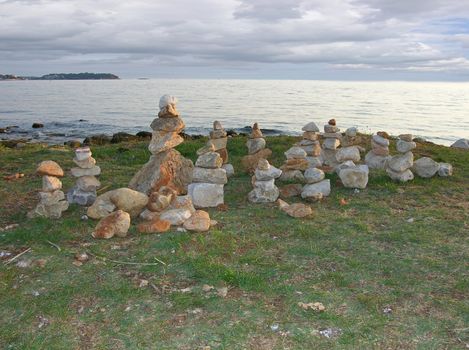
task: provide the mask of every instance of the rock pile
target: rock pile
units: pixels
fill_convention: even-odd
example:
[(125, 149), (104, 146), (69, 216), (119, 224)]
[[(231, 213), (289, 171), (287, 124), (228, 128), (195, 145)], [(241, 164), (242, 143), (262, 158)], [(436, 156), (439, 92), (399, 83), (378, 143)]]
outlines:
[(196, 164), (193, 170), (192, 179), (193, 183), (188, 186), (188, 192), (192, 199), (194, 206), (198, 208), (211, 207), (215, 207), (224, 203), (224, 186), (227, 182), (227, 177), (226, 170), (222, 168), (223, 160), (219, 153), (217, 152), (214, 144), (209, 142), (208, 144), (197, 151), (198, 157)]
[(100, 174), (101, 170), (99, 166), (96, 166), (96, 161), (93, 157), (89, 146), (75, 149), (75, 156), (73, 160), (77, 167), (71, 169), (71, 174), (77, 178), (75, 186), (67, 192), (67, 199), (69, 203), (76, 203), (85, 206), (89, 206), (93, 204), (97, 196), (96, 191), (101, 185), (96, 176)]
[(426, 178), (430, 178), (438, 174), (439, 176), (443, 177), (452, 176), (453, 170), (452, 165), (448, 163), (439, 163), (435, 161), (428, 157), (422, 157), (415, 161), (412, 167), (412, 171), (414, 171), (419, 177)]
[(372, 149), (366, 154), (365, 159), (366, 163), (370, 169), (385, 169), (388, 161), (391, 157), (389, 155), (389, 140), (383, 136), (377, 135), (373, 135), (371, 141), (371, 145)]
[(248, 151), (248, 155), (242, 158), (242, 164), (245, 169), (250, 172), (253, 172), (256, 168), (260, 159), (266, 159), (270, 157), (272, 153), (271, 149), (266, 148), (266, 142), (260, 129), (257, 122), (253, 124), (252, 131), (246, 144)]
[[(408, 134), (399, 135), (396, 145), (396, 149), (401, 154), (393, 156), (386, 161), (386, 172), (393, 180), (402, 182), (406, 182), (412, 180), (414, 176), (411, 170), (414, 162), (414, 156), (412, 152), (413, 149), (416, 148), (416, 143), (412, 141), (412, 135)], [(374, 135), (372, 140), (378, 139), (376, 140), (381, 141), (378, 135)], [(381, 139), (386, 140), (382, 136)], [(385, 140), (388, 141), (387, 145), (389, 145), (389, 141)]]
[(321, 154), (324, 164), (335, 168), (338, 164), (336, 157), (337, 150), (341, 144), (342, 133), (341, 135), (340, 130), (336, 125), (335, 119), (331, 119), (324, 127), (322, 150)]
[(94, 203), (87, 209), (87, 216), (93, 219), (100, 219), (105, 217), (116, 210), (121, 210), (129, 214), (133, 218), (137, 217), (142, 211), (148, 203), (148, 196), (143, 193), (127, 188), (120, 188), (106, 192), (97, 197)]
[(359, 148), (356, 146), (348, 146), (339, 149), (336, 154), (336, 159), (339, 164), (336, 168), (336, 171), (339, 176), (344, 187), (351, 188), (357, 188), (362, 189), (366, 188), (368, 181), (369, 169), (367, 165), (356, 165), (355, 163), (359, 162), (361, 158)]
[(304, 175), (306, 184), (303, 188), (301, 194), (301, 198), (311, 201), (316, 201), (321, 200), (324, 196), (329, 196), (331, 191), (330, 180), (325, 178), (325, 173), (321, 169), (310, 167), (305, 171)]
[(39, 192), (39, 202), (35, 208), (27, 214), (28, 218), (40, 217), (44, 217), (56, 219), (61, 217), (63, 211), (64, 211), (68, 208), (69, 204), (65, 199), (65, 196), (62, 190), (62, 183), (59, 178), (64, 176), (64, 173), (61, 167), (54, 161), (42, 161), (36, 170), (37, 174), (42, 176), (42, 191)]
[(157, 190), (163, 186), (168, 186), (176, 190), (179, 194), (186, 193), (188, 184), (192, 182), (192, 174), (193, 164), (190, 160), (185, 158), (177, 151), (172, 149), (183, 142), (183, 138), (178, 134), (184, 129), (185, 125), (176, 108), (177, 98), (167, 95), (161, 97), (159, 104), (160, 110), (156, 119), (151, 123), (152, 133), (152, 138), (148, 148), (152, 154), (149, 161), (134, 176), (129, 183), (129, 187), (143, 193), (149, 194)]
[(220, 156), (222, 160), (222, 168), (226, 170), (226, 173), (228, 178), (234, 175), (234, 169), (232, 165), (227, 162), (229, 157), (228, 152), (226, 147), (227, 145), (227, 133), (224, 129), (219, 121), (215, 121), (213, 124), (213, 129), (210, 133), (210, 138), (209, 142), (213, 145), (215, 150)]
[(284, 153), (287, 159), (286, 162), (279, 168), (283, 171), (280, 177), (280, 180), (285, 181), (296, 181), (304, 183), (304, 178), (303, 171), (304, 171), (311, 166), (307, 159), (307, 153), (304, 148), (297, 146), (292, 147)]
[(320, 134), (319, 129), (314, 122), (310, 122), (303, 127), (302, 130), (303, 131), (302, 140), (295, 145), (302, 148), (306, 153), (306, 158), (309, 163), (309, 167), (317, 167), (322, 165), (321, 154), (321, 148), (320, 144), (319, 139)]
[(275, 179), (281, 176), (282, 172), (283, 171), (269, 164), (269, 162), (265, 159), (260, 159), (252, 179), (253, 190), (248, 194), (248, 201), (255, 203), (263, 203), (274, 202), (278, 199), (279, 195), (279, 190), (275, 184)]

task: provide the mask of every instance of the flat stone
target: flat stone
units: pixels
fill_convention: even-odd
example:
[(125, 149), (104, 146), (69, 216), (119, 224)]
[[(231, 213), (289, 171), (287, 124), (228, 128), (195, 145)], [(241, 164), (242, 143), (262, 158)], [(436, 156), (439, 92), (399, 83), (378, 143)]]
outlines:
[(51, 192), (62, 189), (62, 182), (56, 177), (46, 175), (42, 177), (42, 191), (47, 192)]
[(217, 207), (219, 205), (224, 203), (224, 192), (222, 184), (197, 183), (193, 183), (188, 186), (188, 191), (194, 205), (197, 208)]
[(55, 162), (50, 160), (45, 160), (47, 161), (42, 161), (38, 166), (35, 172), (39, 175), (45, 175), (57, 177), (63, 177), (64, 173), (62, 169), (59, 165), (59, 164)]
[(322, 166), (322, 158), (320, 157), (315, 157), (307, 156), (306, 159), (308, 161), (309, 165), (309, 167), (318, 167)]
[(459, 139), (450, 146), (454, 148), (459, 148), (469, 150), (469, 139)]
[(401, 140), (408, 142), (412, 142), (413, 140), (413, 135), (411, 134), (401, 134), (397, 137)]
[(206, 211), (201, 210), (197, 210), (191, 217), (184, 222), (183, 226), (186, 230), (191, 231), (200, 232), (204, 232), (209, 230), (211, 225), (211, 221), (209, 215)]
[(396, 150), (401, 153), (405, 153), (410, 151), (416, 148), (416, 143), (411, 141), (412, 142), (408, 142), (403, 140), (397, 140), (396, 145)]
[(279, 191), (277, 187), (275, 185), (273, 188), (268, 190), (264, 190), (260, 187), (255, 187), (252, 191), (248, 193), (248, 200), (253, 203), (265, 203), (274, 202), (278, 199), (279, 195)]
[(166, 132), (160, 131), (152, 131), (152, 138), (148, 147), (149, 151), (153, 154), (158, 154), (169, 150), (181, 144), (185, 140), (177, 133)]
[(340, 140), (342, 138), (342, 134), (340, 133), (326, 133), (326, 132), (322, 134), (323, 138), (328, 139), (336, 139)]
[(91, 168), (79, 168), (77, 167), (71, 168), (71, 172), (72, 176), (76, 177), (91, 176), (96, 176), (100, 174), (101, 172), (101, 170), (99, 166), (94, 166)]
[(185, 196), (177, 196), (173, 199), (168, 208), (171, 209), (186, 209), (193, 213), (195, 212), (195, 209), (192, 200), (191, 196), (187, 195), (183, 195)]
[(101, 186), (100, 182), (96, 177), (92, 176), (84, 176), (77, 179), (76, 186), (81, 190), (87, 192), (94, 191)]
[(207, 142), (211, 144), (214, 146), (214, 150), (216, 151), (222, 149), (226, 149), (227, 145), (227, 137), (223, 137), (225, 138), (211, 139)]
[(216, 152), (207, 152), (198, 157), (195, 166), (198, 167), (212, 169), (219, 168), (222, 166), (223, 162), (221, 156)]
[(389, 147), (390, 142), (389, 141), (389, 140), (381, 136), (377, 135), (373, 135), (372, 138), (373, 141), (378, 144), (385, 147)]
[(432, 159), (428, 157), (423, 157), (416, 160), (413, 164), (412, 169), (419, 177), (426, 178), (430, 178), (437, 174), (439, 170), (440, 166), (440, 163), (436, 162)]
[(313, 122), (311, 122), (307, 124), (302, 128), (302, 131), (309, 132), (318, 132), (320, 131), (316, 124)]
[(327, 138), (329, 139), (325, 139), (323, 143), (323, 148), (326, 149), (331, 150), (335, 150), (340, 146), (340, 142), (338, 139), (334, 138)]
[(284, 198), (288, 198), (301, 195), (302, 190), (303, 186), (300, 184), (289, 184), (279, 188), (279, 192), (281, 197)]
[(372, 151), (375, 155), (382, 156), (384, 157), (389, 155), (389, 149), (387, 146), (383, 146), (379, 144), (375, 143), (372, 139), (371, 143), (372, 147)]
[(304, 159), (307, 155), (305, 151), (300, 147), (295, 146), (293, 147), (292, 147), (284, 153), (287, 159)]
[(311, 198), (316, 201), (319, 193), (322, 197), (329, 196), (331, 191), (330, 180), (326, 179), (322, 181), (317, 183), (312, 184), (308, 184), (304, 186), (301, 195), (302, 198), (307, 199)]
[(274, 190), (275, 186), (275, 180), (273, 179), (269, 179), (271, 180), (262, 180), (264, 181), (259, 180), (255, 180), (253, 183), (253, 187), (261, 189), (263, 191), (269, 191)]
[(149, 221), (142, 223), (140, 223), (137, 227), (138, 232), (143, 234), (156, 233), (161, 233), (165, 232), (169, 230), (171, 226), (171, 224), (169, 221), (160, 219), (161, 218), (157, 217)]
[(183, 120), (182, 119), (178, 117), (173, 117), (175, 118), (155, 118), (150, 125), (151, 129), (158, 132), (170, 133), (174, 133), (178, 134), (185, 128), (185, 124)]
[(400, 173), (405, 171), (413, 166), (413, 154), (412, 152), (408, 152), (403, 154), (393, 156), (388, 160), (387, 165), (392, 171)]
[(306, 170), (309, 166), (309, 162), (308, 162), (305, 157), (304, 159), (289, 159), (281, 166), (281, 170), (283, 171), (294, 170), (302, 170), (302, 171)]
[(67, 193), (67, 200), (70, 204), (74, 203), (83, 206), (91, 206), (95, 201), (97, 197), (96, 191), (84, 191), (79, 188), (76, 186), (70, 189)]
[(259, 180), (263, 181), (268, 180), (275, 179), (281, 176), (282, 172), (283, 171), (279, 169), (271, 165), (270, 165), (268, 169), (266, 170), (262, 170), (258, 168), (255, 171), (255, 176), (257, 180)]
[(345, 135), (348, 137), (353, 138), (357, 136), (358, 130), (356, 127), (351, 127), (347, 129), (346, 128)]
[(310, 146), (315, 144), (319, 144), (319, 141), (314, 141), (306, 139), (303, 139), (299, 141), (299, 142), (295, 145), (299, 147), (306, 146)]
[(129, 188), (148, 194), (157, 190), (163, 186), (167, 186), (176, 190), (178, 194), (186, 193), (188, 184), (192, 182), (192, 176), (193, 164), (191, 160), (184, 158), (177, 150), (171, 149), (168, 151), (156, 154), (151, 156), (149, 161), (135, 174), (129, 184)]
[(96, 160), (92, 157), (90, 157), (84, 160), (79, 160), (75, 157), (74, 156), (73, 161), (79, 168), (86, 169), (88, 169), (93, 168), (96, 164)]
[(453, 174), (453, 168), (451, 164), (447, 163), (440, 163), (439, 166), (438, 175), (441, 177), (445, 177), (452, 176)]
[(313, 211), (311, 207), (306, 205), (302, 203), (297, 203), (289, 204), (285, 202), (280, 199), (277, 200), (277, 201), (281, 210), (290, 216), (296, 218), (302, 218), (307, 217), (312, 215)]
[(401, 172), (397, 172), (388, 167), (387, 169), (386, 167), (386, 172), (391, 179), (395, 181), (404, 182), (410, 181), (414, 179), (414, 176), (411, 170), (409, 169), (404, 170), (406, 171)]
[(241, 161), (243, 167), (246, 171), (251, 172), (255, 170), (260, 159), (266, 159), (270, 157), (272, 153), (273, 152), (269, 149), (265, 148), (254, 154), (250, 155), (244, 156)]
[(30, 218), (40, 217), (44, 217), (52, 219), (57, 219), (61, 217), (63, 211), (67, 210), (70, 204), (66, 201), (62, 200), (54, 204), (47, 205), (40, 203), (31, 211), (27, 213), (27, 217)]
[(309, 131), (305, 131), (303, 134), (303, 139), (313, 141), (317, 141), (319, 138), (320, 134), (319, 132)]
[(337, 126), (333, 125), (324, 125), (324, 132), (327, 133), (338, 133), (340, 130)]
[(210, 139), (214, 139), (225, 138), (227, 137), (227, 132), (224, 130), (213, 130), (209, 132)]
[(226, 171), (226, 175), (228, 179), (229, 178), (235, 175), (235, 171), (233, 165), (231, 164), (223, 164), (222, 168)]
[(261, 138), (254, 138), (252, 139), (248, 139), (246, 143), (246, 145), (248, 149), (248, 154), (251, 155), (255, 154), (263, 149), (265, 149), (266, 143), (265, 139)]
[(286, 181), (284, 182), (291, 181), (304, 183), (305, 179), (303, 173), (299, 170), (285, 170), (287, 171), (283, 171), (279, 179), (281, 181)]
[(192, 216), (192, 214), (191, 210), (185, 208), (181, 208), (179, 209), (171, 209), (163, 211), (159, 216), (160, 220), (164, 220), (170, 222), (171, 225), (176, 226), (182, 225), (184, 222)]
[(305, 182), (309, 184), (320, 182), (320, 181), (324, 180), (325, 177), (325, 173), (321, 170), (314, 167), (313, 167), (306, 169), (306, 170), (304, 174)]
[(147, 204), (149, 199), (146, 194), (127, 188), (121, 188), (109, 191), (99, 196), (93, 204), (93, 205), (88, 208), (87, 213), (88, 217), (95, 219), (103, 218), (116, 209), (120, 209), (130, 214), (131, 217), (137, 217), (143, 210)]
[(221, 168), (213, 169), (209, 169), (198, 167), (194, 167), (192, 180), (196, 183), (207, 183), (222, 184), (226, 184), (228, 180), (227, 179), (226, 171)]
[(38, 193), (39, 201), (40, 203), (45, 205), (47, 206), (55, 204), (62, 200), (66, 199), (65, 198), (64, 192), (60, 190), (54, 190), (56, 191), (48, 192), (40, 192)]
[(365, 189), (367, 185), (368, 181), (369, 170), (367, 165), (358, 165), (360, 166), (345, 168), (340, 171), (339, 176), (345, 188), (352, 188)]
[(125, 237), (130, 227), (130, 215), (122, 210), (116, 210), (118, 211), (109, 214), (100, 220), (95, 229), (92, 233), (92, 237), (96, 238), (107, 239), (111, 238), (115, 235), (119, 237)]
[(361, 158), (360, 153), (358, 148), (354, 146), (349, 146), (351, 147), (347, 147), (339, 149), (336, 154), (336, 158), (339, 163), (342, 163), (348, 160), (350, 160), (354, 162), (359, 162)]
[(75, 149), (75, 158), (79, 161), (83, 161), (91, 157), (92, 155), (92, 153), (89, 147), (80, 147)]

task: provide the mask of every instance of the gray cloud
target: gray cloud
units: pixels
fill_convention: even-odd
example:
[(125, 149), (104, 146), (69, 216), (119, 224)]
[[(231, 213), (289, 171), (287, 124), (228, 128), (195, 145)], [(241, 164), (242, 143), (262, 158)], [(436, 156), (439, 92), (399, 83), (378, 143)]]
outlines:
[[(331, 78), (340, 78), (344, 70), (387, 75), (391, 72), (440, 73), (443, 80), (446, 73), (469, 74), (468, 45), (469, 22), (459, 20), (469, 15), (469, 3), (457, 0), (399, 1), (375, 0), (255, 0), (251, 1), (219, 0), (176, 0), (169, 2), (142, 0), (127, 2), (112, 0), (52, 0), (28, 1), (0, 0), (0, 64), (6, 71), (0, 73), (33, 73), (58, 67), (70, 70), (100, 67), (109, 71), (118, 68), (130, 75), (146, 71), (148, 75), (159, 74), (166, 68), (189, 67), (207, 72), (213, 69), (216, 74), (238, 69), (241, 73), (271, 69), (273, 78), (280, 69), (289, 70), (292, 64), (302, 66), (310, 72), (327, 69)], [(22, 68), (21, 72), (7, 70)], [(191, 75), (190, 70), (184, 69), (185, 74)]]

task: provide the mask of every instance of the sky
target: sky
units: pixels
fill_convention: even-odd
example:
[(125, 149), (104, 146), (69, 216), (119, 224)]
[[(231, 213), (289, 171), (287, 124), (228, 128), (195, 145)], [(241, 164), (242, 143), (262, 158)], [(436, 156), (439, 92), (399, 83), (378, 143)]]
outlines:
[(35, 75), (64, 72), (105, 72), (114, 73), (124, 78), (206, 78), (277, 79), (469, 81), (469, 0), (221, 0), (130, 0), (126, 1), (106, 0), (0, 0), (0, 74)]

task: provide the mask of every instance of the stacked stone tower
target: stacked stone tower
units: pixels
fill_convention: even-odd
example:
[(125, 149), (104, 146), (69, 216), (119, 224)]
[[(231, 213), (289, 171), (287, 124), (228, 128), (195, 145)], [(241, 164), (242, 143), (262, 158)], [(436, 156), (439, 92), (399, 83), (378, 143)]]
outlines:
[(255, 203), (263, 203), (274, 202), (278, 199), (279, 195), (279, 190), (275, 184), (275, 179), (281, 176), (282, 171), (271, 165), (269, 163), (266, 159), (260, 159), (252, 179), (253, 190), (248, 194), (248, 201)]
[(250, 136), (246, 143), (248, 150), (248, 155), (243, 157), (242, 162), (243, 166), (247, 171), (252, 172), (257, 168), (257, 165), (260, 159), (266, 159), (271, 156), (272, 152), (270, 149), (266, 148), (266, 142), (260, 129), (258, 123), (254, 123)]
[(72, 175), (77, 178), (75, 186), (67, 192), (67, 199), (69, 203), (76, 203), (85, 206), (89, 206), (93, 204), (97, 196), (96, 191), (101, 185), (96, 176), (100, 174), (101, 170), (99, 166), (96, 166), (96, 161), (93, 157), (89, 146), (75, 149), (75, 156), (73, 160), (77, 167), (71, 169)]

